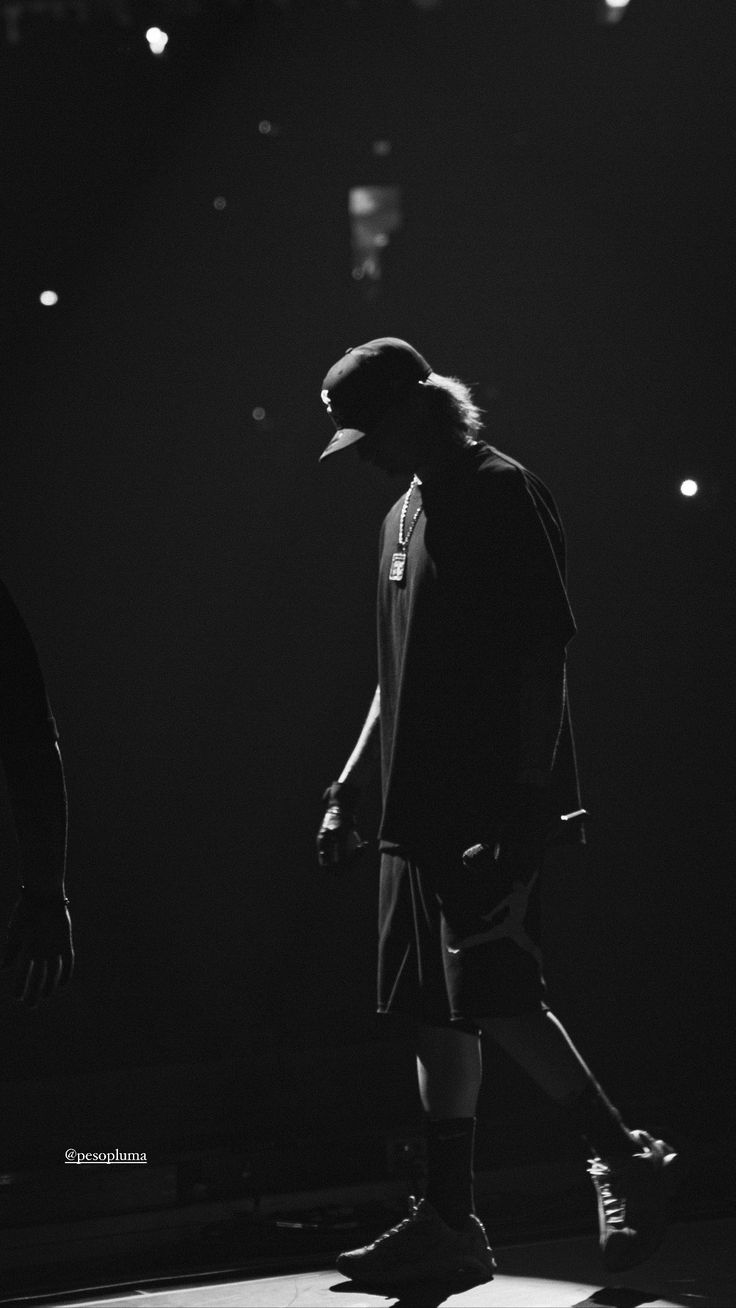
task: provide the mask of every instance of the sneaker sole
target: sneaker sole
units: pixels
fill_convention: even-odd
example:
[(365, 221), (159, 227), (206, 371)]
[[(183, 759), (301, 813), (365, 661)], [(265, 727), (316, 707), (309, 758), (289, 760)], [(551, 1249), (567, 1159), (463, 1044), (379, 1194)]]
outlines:
[(421, 1268), (398, 1268), (394, 1271), (373, 1275), (369, 1272), (349, 1264), (338, 1257), (335, 1264), (338, 1271), (359, 1285), (372, 1286), (388, 1286), (403, 1285), (464, 1276), (475, 1276), (487, 1281), (493, 1280), (493, 1273), (496, 1269), (495, 1259), (491, 1259), (491, 1265), (478, 1258), (469, 1258), (459, 1265), (425, 1263)]

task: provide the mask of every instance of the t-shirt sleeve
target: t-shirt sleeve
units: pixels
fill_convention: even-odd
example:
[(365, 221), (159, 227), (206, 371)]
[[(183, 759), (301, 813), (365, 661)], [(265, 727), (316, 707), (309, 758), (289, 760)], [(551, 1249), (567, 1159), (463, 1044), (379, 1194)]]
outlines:
[(480, 606), (486, 598), (504, 620), (511, 644), (521, 658), (565, 646), (576, 630), (565, 587), (565, 554), (562, 528), (551, 496), (543, 494), (521, 470), (512, 465), (490, 470), (478, 480), (477, 490), (469, 504), (467, 544), (472, 551), (478, 573), (474, 583)]

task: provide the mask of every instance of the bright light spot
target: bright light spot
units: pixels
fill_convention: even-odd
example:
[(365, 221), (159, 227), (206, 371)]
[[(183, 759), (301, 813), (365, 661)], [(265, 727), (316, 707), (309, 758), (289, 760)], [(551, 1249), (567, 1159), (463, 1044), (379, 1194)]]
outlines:
[(225, 209), (227, 204), (227, 199), (223, 196), (216, 196), (213, 202), (213, 206), (216, 210), (221, 211)]
[(168, 43), (169, 39), (168, 35), (158, 27), (151, 27), (146, 32), (146, 38), (149, 44), (151, 51), (154, 55), (161, 55), (164, 51)]
[(597, 0), (598, 17), (598, 21), (604, 25), (613, 26), (621, 22), (624, 18), (627, 12), (629, 6), (630, 0)]
[(260, 406), (256, 406), (252, 411), (252, 415), (253, 419), (257, 422), (263, 422), (266, 417), (266, 410)]
[(353, 258), (353, 280), (380, 281), (382, 256), (391, 239), (391, 235), (401, 227), (403, 221), (401, 188), (396, 186), (358, 186), (350, 188), (348, 200)]
[(274, 131), (274, 124), (269, 120), (263, 120), (259, 121), (258, 127), (259, 133), (263, 135), (271, 135)]
[(57, 293), (51, 290), (46, 290), (40, 294), (39, 298), (42, 305), (47, 306), (52, 306), (58, 303), (58, 297)]
[(681, 483), (680, 490), (682, 495), (688, 497), (692, 497), (697, 494), (699, 488), (697, 482), (691, 479), (686, 479)]
[(392, 147), (391, 141), (383, 139), (373, 141), (372, 148), (373, 154), (378, 157), (386, 157), (391, 153)]

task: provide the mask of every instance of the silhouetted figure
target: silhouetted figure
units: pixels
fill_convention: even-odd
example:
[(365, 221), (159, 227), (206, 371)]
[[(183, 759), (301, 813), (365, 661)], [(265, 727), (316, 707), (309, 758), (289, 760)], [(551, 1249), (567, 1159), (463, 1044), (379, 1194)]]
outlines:
[(409, 1217), (369, 1246), (340, 1255), (337, 1267), (351, 1277), (376, 1285), (401, 1284), (460, 1271), (490, 1278), (495, 1264), (472, 1198), (476, 1101), (481, 1081), (481, 1032), (493, 1037), (564, 1111), (591, 1151), (589, 1170), (598, 1196), (600, 1248), (610, 1271), (632, 1266), (655, 1252), (665, 1229), (665, 1181), (673, 1175), (671, 1147), (642, 1130), (629, 1131), (545, 1001), (539, 926), (539, 878), (547, 847), (561, 838), (582, 840), (582, 829), (559, 819), (581, 808), (566, 688), (565, 649), (576, 630), (565, 589), (565, 540), (555, 500), (540, 478), (480, 438), (481, 420), (468, 387), (455, 378), (437, 375), (410, 344), (383, 337), (347, 352), (324, 378), (322, 396), (338, 430), (321, 458), (353, 445), (358, 456), (389, 473), (414, 477), (381, 526), (378, 591), (378, 686), (360, 737), (338, 781), (329, 786), (318, 844), (320, 864), (336, 870), (348, 866), (362, 846), (354, 820), (361, 792), (380, 761), (382, 789), (378, 1012), (408, 1014), (415, 1019), (419, 1090), (427, 1122), (428, 1187)]
[(50, 709), (36, 650), (28, 629), (4, 584), (0, 581), (0, 754), (19, 845), (21, 878), (21, 891), (11, 915), (0, 967), (15, 969), (14, 997), (33, 1006), (69, 981), (74, 965), (72, 930), (65, 890), (67, 807), (64, 775), (55, 722)]

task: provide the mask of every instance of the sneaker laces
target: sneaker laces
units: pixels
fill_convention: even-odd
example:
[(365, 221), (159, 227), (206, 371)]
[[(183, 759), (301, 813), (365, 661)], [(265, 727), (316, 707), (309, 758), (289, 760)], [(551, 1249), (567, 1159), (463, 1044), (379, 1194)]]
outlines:
[(607, 1226), (621, 1229), (625, 1228), (626, 1212), (626, 1199), (617, 1193), (612, 1186), (613, 1169), (602, 1158), (595, 1158), (589, 1161), (588, 1171), (599, 1194), (604, 1213)]
[(379, 1235), (373, 1243), (378, 1244), (392, 1236), (404, 1230), (413, 1223), (418, 1213), (420, 1205), (418, 1201), (413, 1196), (409, 1196), (409, 1216)]

